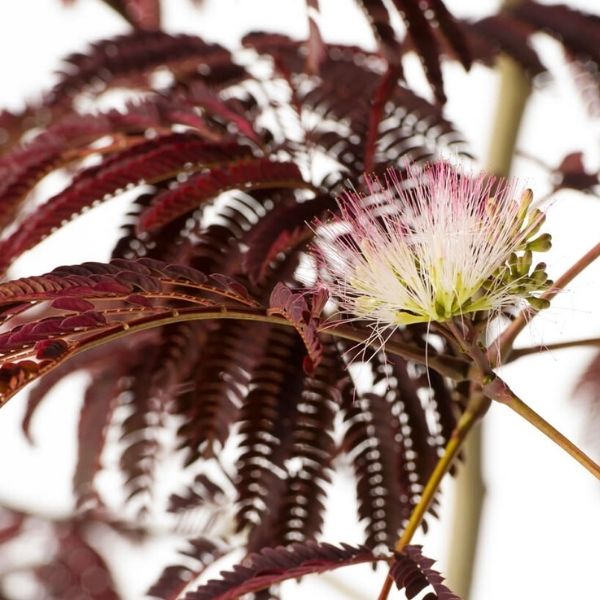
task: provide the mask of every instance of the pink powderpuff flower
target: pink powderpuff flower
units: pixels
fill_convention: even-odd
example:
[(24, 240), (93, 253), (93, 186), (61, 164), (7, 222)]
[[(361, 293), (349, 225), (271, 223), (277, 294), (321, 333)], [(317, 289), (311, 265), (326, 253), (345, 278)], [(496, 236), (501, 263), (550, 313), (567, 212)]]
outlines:
[(533, 239), (543, 222), (544, 214), (531, 208), (532, 194), (528, 189), (519, 194), (517, 183), (484, 175), (473, 177), (461, 174), (446, 163), (437, 163), (420, 170), (409, 168), (407, 180), (401, 182), (397, 173), (389, 171), (383, 183), (376, 179), (367, 179), (368, 195), (350, 191), (338, 199), (339, 216), (328, 222), (317, 224), (316, 252), (319, 268), (319, 285), (326, 288), (342, 312), (372, 323), (376, 333), (390, 328), (421, 322), (443, 322), (485, 310), (496, 314), (524, 299), (541, 308), (542, 302), (535, 294), (549, 285), (543, 262), (532, 269), (532, 251), (542, 251), (550, 248), (550, 237), (547, 233)]

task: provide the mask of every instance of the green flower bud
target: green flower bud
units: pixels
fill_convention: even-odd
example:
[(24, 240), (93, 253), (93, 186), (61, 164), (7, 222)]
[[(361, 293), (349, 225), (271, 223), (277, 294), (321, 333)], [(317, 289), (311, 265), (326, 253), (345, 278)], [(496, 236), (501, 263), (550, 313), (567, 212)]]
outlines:
[(533, 297), (527, 297), (527, 300), (534, 310), (539, 311), (549, 308), (550, 304), (549, 300), (543, 298)]
[(551, 235), (547, 233), (544, 233), (537, 238), (528, 242), (526, 246), (527, 250), (538, 252), (543, 252), (548, 251), (551, 247)]

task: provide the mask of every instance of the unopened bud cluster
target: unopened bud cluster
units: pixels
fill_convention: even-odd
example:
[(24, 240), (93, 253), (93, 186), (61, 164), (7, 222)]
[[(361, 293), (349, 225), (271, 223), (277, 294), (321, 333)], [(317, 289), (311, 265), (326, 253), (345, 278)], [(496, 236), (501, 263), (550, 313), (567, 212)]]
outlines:
[(551, 236), (547, 233), (538, 234), (545, 220), (545, 215), (538, 209), (530, 210), (533, 197), (531, 190), (526, 189), (521, 196), (517, 225), (518, 229), (527, 233), (521, 245), (510, 254), (506, 263), (486, 280), (483, 285), (483, 290), (492, 290), (500, 285), (507, 291), (528, 301), (534, 309), (539, 310), (549, 307), (549, 302), (537, 295), (553, 284), (546, 272), (546, 263), (540, 262), (533, 266), (533, 252), (547, 252), (551, 247)]

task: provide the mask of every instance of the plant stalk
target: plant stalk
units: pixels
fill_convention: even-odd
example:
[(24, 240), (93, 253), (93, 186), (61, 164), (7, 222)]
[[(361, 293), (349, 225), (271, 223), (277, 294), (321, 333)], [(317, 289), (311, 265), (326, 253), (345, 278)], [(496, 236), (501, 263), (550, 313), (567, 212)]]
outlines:
[(522, 417), (564, 450), (598, 479), (600, 479), (600, 466), (591, 458), (587, 455), (565, 436), (543, 418), (517, 396), (502, 379), (496, 377), (491, 381), (483, 386), (484, 393), (490, 398), (501, 403), (506, 405)]
[[(120, 324), (114, 326), (114, 332), (109, 330), (101, 332), (96, 336), (91, 336), (74, 354), (125, 336), (135, 332), (184, 321), (194, 321), (215, 319), (242, 320), (266, 323), (288, 327), (294, 326), (290, 321), (281, 316), (267, 314), (264, 309), (235, 307), (230, 308), (222, 307), (194, 308), (165, 311), (164, 315), (154, 315), (133, 321), (126, 325)], [(421, 364), (425, 364), (443, 375), (459, 381), (464, 380), (467, 375), (467, 364), (463, 361), (451, 356), (429, 356), (419, 349), (411, 345), (398, 342), (387, 342), (386, 351)], [(331, 326), (325, 322), (318, 331), (338, 338), (371, 345), (376, 344), (377, 340), (370, 341), (370, 335), (359, 329), (342, 325)]]
[(454, 483), (454, 494), (453, 517), (450, 534), (450, 542), (451, 546), (448, 551), (448, 557), (449, 563), (445, 574), (449, 587), (460, 597), (466, 600), (469, 596), (473, 578), (481, 520), (486, 494), (486, 489), (483, 474), (483, 446), (482, 423), (478, 423), (472, 430), (464, 445), (463, 452), (466, 462), (459, 467), (458, 475)]
[[(462, 447), (469, 433), (481, 417), (486, 412), (489, 405), (489, 400), (481, 395), (473, 397), (473, 400), (462, 415), (447, 444), (443, 454), (437, 463), (425, 487), (418, 503), (411, 514), (409, 521), (402, 535), (396, 544), (394, 549), (395, 553), (401, 553), (410, 542), (421, 523), (439, 488), (442, 481)], [(377, 600), (386, 600), (393, 585), (393, 578), (388, 574)]]
[[(449, 547), (449, 564), (447, 574), (448, 585), (464, 600), (469, 599), (476, 559), (481, 516), (484, 502), (482, 464), (483, 431), (479, 426), (471, 434), (472, 440), (465, 446), (465, 461), (458, 473), (455, 486), (455, 499), (452, 532)], [(500, 56), (498, 63), (500, 86), (486, 168), (490, 172), (498, 176), (508, 176), (510, 173), (520, 127), (531, 89), (530, 81), (520, 65), (507, 56)], [(504, 6), (508, 8), (520, 0), (504, 0)]]
[(512, 349), (509, 355), (503, 364), (507, 364), (521, 358), (546, 352), (558, 351), (565, 349), (588, 347), (600, 347), (600, 338), (596, 337), (594, 338), (588, 338), (577, 340), (570, 340), (563, 342), (559, 342)]
[(472, 370), (470, 378), (472, 382), (470, 402), (474, 402), (477, 395), (482, 394), (491, 400), (494, 400), (506, 405), (549, 438), (574, 458), (583, 466), (595, 476), (600, 479), (600, 466), (573, 443), (518, 397), (508, 386), (504, 381), (493, 372), (491, 364), (486, 358), (485, 354), (481, 356), (476, 342), (472, 342), (471, 348), (465, 344), (465, 349), (478, 365), (478, 369)]
[[(281, 316), (268, 314), (265, 308), (219, 306), (221, 307), (189, 307), (162, 311), (127, 322), (111, 323), (85, 338), (77, 340), (69, 350), (37, 371), (36, 376), (26, 381), (26, 384), (54, 369), (67, 360), (78, 354), (134, 333), (185, 321), (196, 321), (218, 319), (241, 320), (266, 323), (288, 327), (294, 327), (293, 323)], [(468, 373), (468, 363), (455, 357), (443, 355), (430, 356), (414, 346), (400, 342), (388, 342), (385, 347), (388, 352), (430, 367), (446, 377), (459, 381), (466, 380)], [(359, 329), (342, 325), (335, 326), (325, 323), (319, 328), (319, 332), (343, 339), (354, 341), (359, 344), (374, 345), (379, 342), (367, 333)], [(0, 394), (0, 407), (24, 386), (20, 385), (13, 389), (3, 390)]]

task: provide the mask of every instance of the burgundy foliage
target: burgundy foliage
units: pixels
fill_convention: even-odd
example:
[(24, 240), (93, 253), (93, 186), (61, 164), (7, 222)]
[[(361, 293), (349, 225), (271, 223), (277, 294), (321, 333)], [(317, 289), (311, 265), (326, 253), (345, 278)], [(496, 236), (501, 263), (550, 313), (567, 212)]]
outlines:
[(443, 583), (443, 577), (436, 571), (431, 568), (435, 561), (423, 556), (420, 546), (408, 546), (400, 553), (396, 553), (391, 569), (391, 573), (399, 590), (405, 590), (406, 596), (409, 600), (419, 595), (421, 591), (430, 586), (433, 591), (423, 596), (423, 600), (460, 600), (460, 598), (450, 591)]
[[(25, 564), (19, 569), (24, 573), (29, 574), (36, 582), (40, 596), (49, 600), (119, 600), (120, 596), (109, 569), (104, 559), (90, 542), (90, 527), (81, 518), (75, 518), (68, 521), (57, 520), (46, 523), (46, 531), (42, 538), (37, 541), (42, 552), (38, 552), (36, 561), (32, 563), (22, 556), (17, 557)], [(0, 515), (3, 523), (0, 529), (0, 548), (9, 550), (11, 545), (22, 543), (35, 530), (40, 531), (40, 519), (6, 508), (1, 508)], [(0, 582), (3, 587), (5, 573), (1, 573)]]
[(58, 549), (52, 560), (38, 567), (35, 572), (45, 592), (44, 597), (50, 600), (75, 600), (83, 597), (90, 600), (118, 600), (119, 596), (116, 591), (115, 585), (104, 561), (101, 557), (88, 543), (79, 527), (68, 525), (58, 525), (57, 530)]
[(181, 565), (167, 567), (156, 582), (148, 591), (147, 595), (152, 598), (157, 598), (161, 600), (177, 600), (192, 581), (203, 573), (207, 567), (224, 554), (223, 548), (219, 548), (215, 543), (204, 538), (188, 540), (187, 548), (182, 552), (182, 556), (192, 558), (193, 566), (189, 567)]
[(288, 547), (267, 548), (248, 557), (248, 566), (238, 565), (233, 571), (221, 573), (222, 580), (212, 580), (185, 595), (183, 600), (232, 600), (248, 593), (266, 589), (276, 583), (310, 574), (318, 573), (346, 566), (368, 562), (373, 562), (377, 560), (371, 551), (365, 547), (354, 547), (346, 545), (336, 547), (329, 544), (309, 542), (305, 544), (292, 544)]

